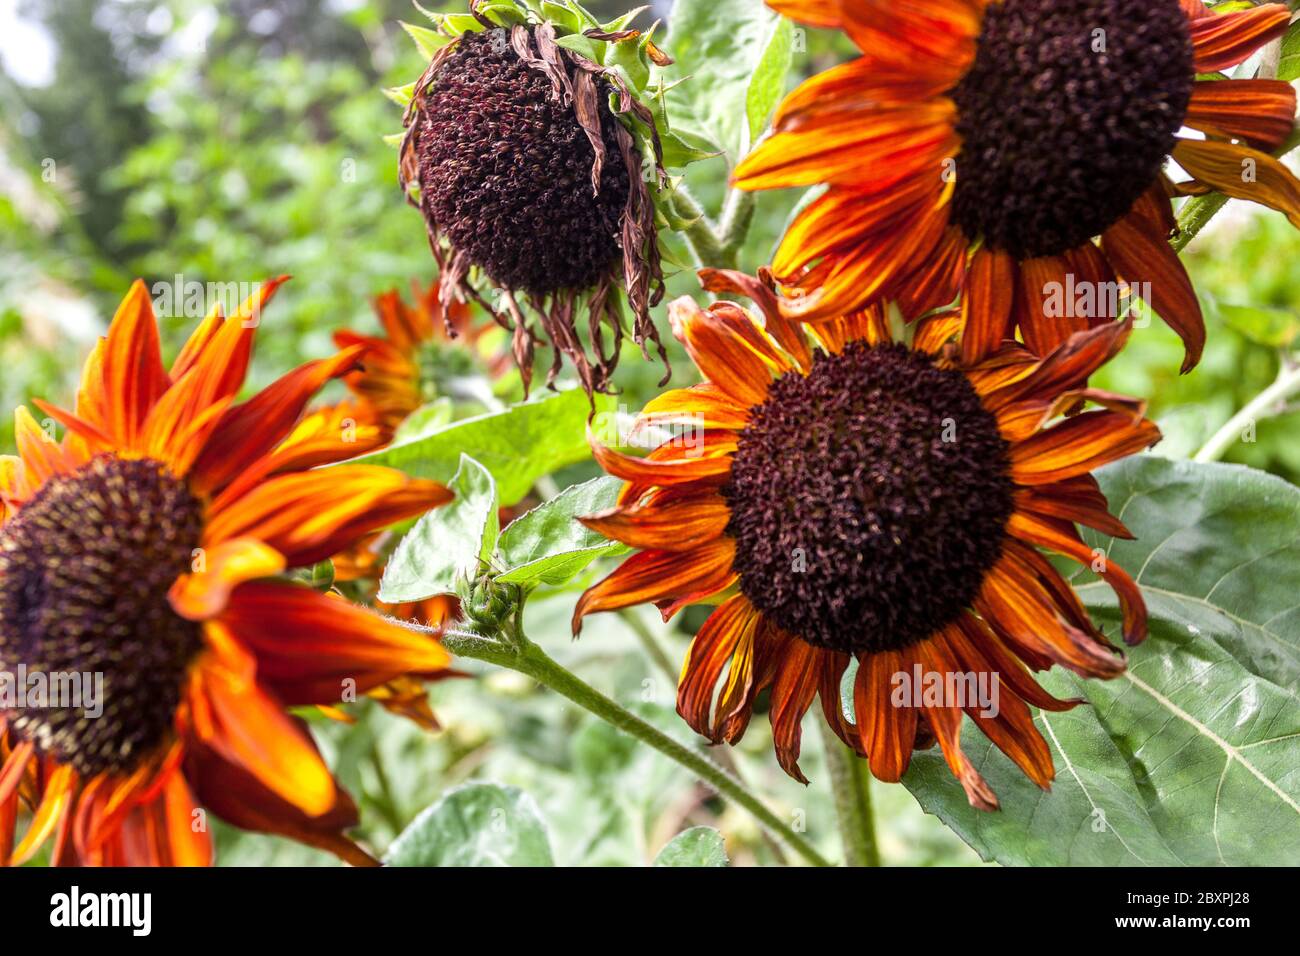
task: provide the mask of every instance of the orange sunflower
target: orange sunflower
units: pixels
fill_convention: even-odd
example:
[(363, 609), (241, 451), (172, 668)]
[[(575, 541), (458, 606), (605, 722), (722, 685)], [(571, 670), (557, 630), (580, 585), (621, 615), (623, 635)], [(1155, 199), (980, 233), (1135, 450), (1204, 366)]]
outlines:
[[(144, 283), (136, 282), (89, 359), (73, 412), (37, 401), (39, 409), (68, 428), (63, 441), (50, 439), (25, 408), (17, 410), (17, 455), (0, 463), (4, 518), (0, 531), (0, 669), (46, 675), (103, 675), (102, 714), (69, 698), (23, 701), (0, 714), (0, 863), (22, 863), (53, 837), (52, 862), (121, 865), (210, 863), (213, 849), (197, 808), (201, 806), (239, 827), (289, 836), (357, 863), (373, 861), (343, 833), (357, 821), (355, 806), (336, 784), (301, 721), (284, 712), (287, 706), (330, 704), (350, 688), (361, 693), (407, 674), (433, 678), (447, 669), (448, 654), (422, 633), (287, 579), (281, 573), (320, 561), (372, 530), (443, 504), (452, 497), (445, 487), (384, 468), (353, 466), (308, 471), (314, 464), (351, 457), (355, 447), (344, 440), (286, 443), (309, 400), (328, 380), (354, 369), (360, 348), (303, 365), (243, 402), (236, 402), (249, 362), (257, 314), (282, 280), (274, 280), (227, 319), (216, 309), (202, 322), (169, 370), (162, 364), (158, 328)], [(15, 848), (18, 815), (25, 803), (32, 817)]]
[[(910, 317), (963, 299), (963, 359), (974, 364), (994, 352), (1017, 325), (1028, 348), (1043, 357), (1073, 334), (1120, 312), (1118, 289), (1139, 293), (1184, 340), (1184, 372), (1199, 362), (1206, 333), (1190, 278), (1167, 240), (1175, 230), (1170, 196), (1218, 191), (1280, 210), (1300, 228), (1300, 181), (1270, 154), (1292, 132), (1297, 98), (1289, 83), (1263, 79), (1226, 79), (1216, 73), (1238, 64), (1286, 30), (1290, 14), (1285, 4), (1273, 3), (1218, 14), (1197, 0), (769, 0), (769, 6), (804, 23), (844, 30), (864, 55), (803, 82), (780, 106), (770, 136), (735, 171), (735, 185), (749, 190), (827, 184), (827, 191), (798, 215), (776, 254), (772, 269), (786, 292), (785, 314), (808, 321), (828, 320), (882, 299), (896, 299)], [(1169, 154), (1194, 178), (1174, 186), (1162, 170)]]
[[(1146, 606), (1132, 578), (1114, 564), (1099, 563), (1076, 529), (1078, 523), (1128, 538), (1089, 471), (1153, 444), (1160, 436), (1140, 402), (1085, 387), (1088, 376), (1123, 346), (1132, 323), (1114, 322), (1078, 333), (1041, 360), (1011, 341), (979, 364), (965, 365), (950, 340), (960, 323), (954, 314), (921, 320), (910, 346), (892, 342), (883, 312), (876, 308), (811, 327), (820, 351), (780, 311), (772, 287), (738, 273), (704, 271), (706, 289), (745, 293), (761, 306), (764, 322), (730, 301), (702, 310), (687, 297), (669, 307), (673, 330), (706, 378), (703, 384), (667, 392), (646, 405), (638, 424), (703, 440), (669, 440), (640, 459), (592, 443), (604, 469), (627, 482), (614, 509), (580, 519), (590, 528), (641, 550), (581, 596), (573, 618), (575, 634), (587, 614), (653, 601), (667, 618), (689, 603), (719, 603), (694, 639), (681, 672), (677, 708), (690, 727), (715, 742), (739, 740), (763, 691), (767, 689), (777, 760), (797, 780), (802, 717), (819, 695), (826, 720), (883, 781), (899, 781), (915, 747), (937, 742), (973, 806), (993, 810), (997, 799), (958, 746), (962, 711), (1037, 784), (1046, 788), (1055, 775), (1050, 751), (1034, 725), (1028, 705), (1060, 711), (1076, 704), (1047, 695), (1029, 673), (1059, 664), (1087, 677), (1113, 678), (1125, 664), (1039, 547), (1092, 566), (1119, 594), (1125, 642), (1138, 643), (1146, 634)], [(993, 715), (971, 698), (893, 695), (916, 669), (945, 681), (960, 674), (1001, 690)], [(841, 705), (841, 681), (854, 663), (852, 720)]]
[(357, 397), (362, 416), (386, 430), (389, 436), (411, 413), (439, 396), (449, 377), (472, 375), (478, 360), (494, 378), (508, 370), (511, 356), (504, 353), (483, 355), (484, 337), (496, 327), (492, 322), (477, 320), (470, 304), (455, 302), (443, 309), (438, 282), (425, 289), (413, 281), (412, 286), (414, 306), (408, 306), (395, 289), (378, 296), (373, 303), (385, 336), (367, 336), (348, 330), (335, 331), (334, 340), (341, 350), (363, 347), (362, 366), (344, 376), (345, 384)]

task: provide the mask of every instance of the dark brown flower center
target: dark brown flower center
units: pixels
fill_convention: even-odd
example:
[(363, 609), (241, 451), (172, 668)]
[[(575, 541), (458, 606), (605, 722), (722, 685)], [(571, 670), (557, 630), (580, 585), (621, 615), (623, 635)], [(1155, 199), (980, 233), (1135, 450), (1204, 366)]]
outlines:
[(931, 635), (971, 604), (987, 571), (999, 557), (1012, 504), (1006, 441), (962, 372), (937, 368), (930, 358), (897, 345), (873, 347), (858, 341), (836, 356), (819, 356), (807, 377), (792, 371), (776, 381), (742, 433), (729, 484), (723, 491), (733, 513), (727, 530), (736, 540), (736, 562), (742, 592), (781, 627), (818, 647), (856, 653), (903, 648)]
[[(102, 455), (71, 475), (50, 479), (0, 530), (0, 669), (16, 675), (21, 664), (28, 674), (44, 674), (51, 693), (44, 703), (25, 694), (25, 704), (7, 715), (18, 735), (84, 774), (129, 771), (138, 759), (164, 741), (173, 723), (187, 666), (201, 647), (200, 626), (173, 613), (166, 594), (178, 575), (189, 570), (202, 530), (202, 508), (184, 483), (155, 461)], [(102, 713), (95, 717), (94, 677), (102, 674)], [(81, 685), (80, 699), (73, 698), (74, 676)]]
[(951, 94), (960, 111), (957, 129), (964, 143), (957, 159), (953, 216), (967, 237), (1024, 259), (1059, 254), (1089, 241), (1122, 217), (1156, 178), (1182, 124), (1195, 80), (1189, 24), (1177, 0), (1003, 0), (987, 5), (973, 66)]
[(621, 262), (620, 228), (630, 186), (613, 127), (618, 122), (609, 110), (607, 83), (598, 80), (596, 98), (605, 153), (598, 192), (593, 195), (594, 149), (576, 117), (574, 104), (558, 95), (546, 73), (520, 59), (504, 29), (465, 34), (438, 71), (426, 93), (426, 108), (416, 118), (421, 200), (425, 213), (456, 249), (482, 268), (497, 285), (538, 295), (591, 288)]

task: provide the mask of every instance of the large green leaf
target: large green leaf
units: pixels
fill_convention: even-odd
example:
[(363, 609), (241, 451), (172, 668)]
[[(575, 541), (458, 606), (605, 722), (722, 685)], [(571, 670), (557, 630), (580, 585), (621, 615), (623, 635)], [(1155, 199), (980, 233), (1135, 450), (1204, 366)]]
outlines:
[(678, 124), (712, 141), (732, 165), (747, 152), (753, 140), (753, 120), (761, 115), (763, 123), (784, 90), (786, 73), (790, 65), (792, 28), (778, 25), (780, 18), (755, 0), (676, 0), (670, 18), (666, 48), (676, 62), (667, 75), (673, 79), (689, 77), (669, 91), (670, 114)]
[[(1300, 597), (1300, 490), (1279, 479), (1237, 466), (1172, 462), (1149, 456), (1129, 460), (1101, 471), (1102, 487), (1138, 540), (1120, 541), (1094, 535), (1093, 542), (1140, 581), (1151, 613), (1151, 635), (1129, 655), (1127, 673), (1111, 681), (1084, 680), (1058, 669), (1040, 678), (1048, 690), (1061, 697), (1083, 697), (1087, 703), (1065, 714), (1038, 714), (1037, 723), (1052, 751), (1058, 774), (1050, 793), (1042, 793), (966, 720), (962, 748), (1000, 797), (1002, 811), (988, 815), (972, 809), (936, 751), (917, 754), (904, 782), (926, 809), (937, 814), (984, 857), (1007, 864), (1142, 865), (1290, 864), (1300, 856), (1300, 709), (1295, 690)], [(1118, 617), (1109, 587), (1080, 575), (1076, 588), (1099, 622), (1113, 630)]]
[(498, 502), (495, 482), (485, 468), (473, 459), (462, 455), (460, 468), (449, 486), (456, 496), (452, 502), (423, 516), (400, 541), (384, 571), (378, 594), (379, 600), (389, 603), (417, 601), (439, 594), (455, 593), (458, 580), (474, 576), (489, 565), (499, 533)]
[[(447, 424), (435, 422), (431, 430), (393, 444), (384, 449), (355, 460), (359, 463), (386, 465), (419, 477), (448, 481), (457, 470), (462, 452), (482, 464), (495, 478), (502, 505), (516, 504), (540, 477), (590, 456), (584, 428), (591, 408), (585, 393), (578, 388), (520, 404), (499, 411)], [(597, 395), (596, 412), (611, 410), (614, 402), (611, 396)]]
[(683, 831), (665, 845), (654, 861), (655, 867), (725, 867), (728, 862), (721, 833), (716, 829), (705, 826), (696, 826)]
[(576, 516), (597, 512), (613, 506), (623, 482), (613, 478), (604, 477), (568, 487), (562, 493), (515, 520), (502, 533), (499, 544), (501, 573), (495, 579), (500, 582), (530, 585), (541, 584), (559, 585), (566, 582), (597, 558), (626, 551), (626, 547), (589, 529), (576, 520)]
[(477, 782), (452, 791), (416, 817), (391, 846), (383, 861), (388, 865), (412, 867), (453, 866), (554, 866), (546, 825), (534, 800), (518, 788)]

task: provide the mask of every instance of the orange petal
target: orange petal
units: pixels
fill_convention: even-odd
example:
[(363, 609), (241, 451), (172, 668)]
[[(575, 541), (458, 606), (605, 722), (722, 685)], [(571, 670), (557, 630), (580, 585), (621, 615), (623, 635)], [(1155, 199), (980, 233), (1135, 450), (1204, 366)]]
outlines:
[(609, 474), (627, 481), (649, 486), (673, 486), (697, 481), (709, 487), (724, 484), (731, 469), (731, 454), (738, 445), (734, 434), (714, 447), (714, 454), (685, 457), (689, 450), (681, 449), (678, 457), (668, 459), (656, 458), (653, 454), (643, 457), (629, 456), (602, 445), (588, 435), (596, 462)]
[(668, 503), (616, 508), (579, 518), (584, 525), (606, 536), (638, 548), (678, 551), (690, 550), (722, 536), (730, 518), (730, 511), (724, 499), (718, 493), (706, 493), (701, 495), (679, 498)]
[(644, 421), (648, 425), (688, 424), (702, 430), (741, 430), (749, 421), (749, 411), (715, 386), (707, 382), (685, 388), (669, 390), (650, 400), (644, 407), (633, 430), (634, 436)]
[(15, 441), (19, 455), (23, 462), (21, 495), (26, 497), (55, 475), (69, 473), (72, 469), (72, 465), (62, 447), (42, 429), (24, 406), (19, 406), (15, 411)]
[(763, 335), (741, 309), (702, 309), (689, 297), (681, 297), (669, 304), (669, 317), (674, 335), (682, 343), (705, 378), (746, 409), (763, 401), (774, 375), (789, 370), (790, 364)]
[(1270, 3), (1237, 12), (1200, 17), (1191, 21), (1191, 32), (1194, 54), (1194, 69), (1199, 74), (1220, 72), (1238, 64), (1246, 59), (1256, 50), (1285, 33), (1290, 19), (1290, 13), (1286, 5), (1279, 3)]
[(1130, 645), (1140, 643), (1147, 634), (1147, 615), (1145, 601), (1137, 584), (1121, 567), (1107, 559), (1099, 561), (1099, 556), (1083, 542), (1074, 526), (1052, 519), (1042, 518), (1026, 513), (1013, 513), (1008, 523), (1008, 532), (1026, 542), (1056, 551), (1092, 569), (1109, 584), (1118, 596), (1123, 617), (1124, 641)]
[(358, 823), (356, 807), (344, 792), (335, 790), (333, 807), (326, 814), (313, 816), (306, 814), (291, 802), (282, 799), (261, 781), (238, 764), (233, 764), (211, 749), (195, 742), (186, 769), (189, 781), (203, 805), (223, 820), (242, 829), (281, 835), (302, 843), (332, 852), (348, 863), (361, 866), (375, 865), (376, 861), (342, 833)]
[(691, 551), (675, 552), (654, 550), (637, 553), (626, 560), (612, 573), (584, 593), (576, 605), (572, 620), (573, 634), (578, 635), (584, 617), (589, 614), (647, 603), (686, 598), (697, 601), (722, 591), (736, 580), (736, 574), (732, 568), (735, 546), (733, 538), (721, 538)]
[(677, 698), (677, 712), (695, 732), (718, 743), (725, 715), (720, 712), (717, 719), (713, 718), (714, 693), (722, 669), (731, 661), (730, 683), (749, 683), (750, 678), (745, 676), (750, 670), (754, 633), (758, 620), (757, 613), (744, 595), (736, 595), (725, 601), (710, 615), (692, 641), (681, 670)]
[(241, 497), (229, 499), (224, 494), (211, 508), (202, 544), (206, 549), (238, 537), (257, 538), (283, 555), (289, 567), (309, 566), (347, 548), (365, 534), (403, 519), (420, 515), (451, 500), (452, 492), (437, 482), (410, 478), (398, 470), (374, 466), (354, 465), (272, 476)]
[[(1016, 374), (997, 377), (987, 383), (981, 383), (980, 390), (989, 409), (996, 411), (1011, 402), (1020, 399), (1051, 401), (1065, 391), (1081, 386), (1100, 367), (1120, 352), (1131, 333), (1132, 322), (1108, 322), (1084, 332), (1075, 333), (1069, 340), (1040, 361)], [(1007, 377), (1012, 381), (1003, 383), (1002, 379)]]
[(918, 710), (912, 706), (896, 705), (892, 699), (894, 674), (909, 674), (915, 659), (906, 651), (886, 651), (862, 655), (854, 686), (854, 708), (862, 747), (867, 754), (872, 774), (881, 781), (898, 782), (909, 766), (917, 732)]
[(450, 667), (451, 657), (444, 648), (426, 632), (336, 597), (299, 585), (269, 581), (244, 584), (237, 588), (219, 622), (256, 656), (258, 679), (288, 705), (327, 704), (345, 700), (345, 689), (363, 693), (407, 674), (429, 678)]
[(1186, 350), (1181, 372), (1189, 372), (1199, 361), (1205, 342), (1205, 327), (1199, 303), (1185, 267), (1163, 234), (1155, 232), (1143, 224), (1141, 205), (1154, 201), (1169, 204), (1163, 194), (1156, 200), (1149, 194), (1140, 200), (1131, 213), (1107, 229), (1102, 239), (1102, 250), (1118, 275), (1138, 291), (1183, 341)]
[(945, 656), (956, 664), (956, 669), (989, 686), (992, 706), (985, 709), (980, 702), (967, 695), (962, 709), (989, 739), (1042, 789), (1048, 790), (1055, 774), (1050, 749), (1034, 724), (1032, 715), (1023, 700), (1014, 693), (1002, 693), (1002, 676), (976, 648), (968, 643), (961, 628), (951, 623), (935, 640), (943, 644)]
[(1195, 83), (1184, 123), (1209, 134), (1247, 140), (1255, 147), (1270, 151), (1277, 147), (1291, 132), (1295, 125), (1296, 93), (1290, 83), (1274, 80), (1231, 79)]
[(355, 367), (360, 350), (352, 347), (329, 359), (309, 362), (287, 374), (249, 400), (228, 410), (214, 430), (195, 466), (193, 483), (200, 493), (223, 488), (251, 464), (269, 452), (289, 434), (302, 415), (309, 401), (330, 379), (340, 376)]
[(1036, 355), (1045, 356), (1064, 343), (1075, 333), (1088, 329), (1088, 318), (1074, 314), (1073, 302), (1066, 302), (1067, 266), (1062, 257), (1040, 257), (1019, 262), (1020, 283), (1017, 292), (1017, 317), (1025, 344)]
[(275, 794), (309, 816), (321, 816), (335, 806), (336, 790), (333, 779), (301, 723), (286, 715), (280, 706), (256, 685), (220, 666), (205, 661), (189, 693), (202, 695), (202, 704), (212, 719), (211, 734), (202, 741), (230, 762), (244, 768)]
[(1300, 228), (1300, 182), (1291, 170), (1271, 155), (1241, 144), (1208, 140), (1200, 141), (1180, 139), (1173, 152), (1174, 158), (1188, 173), (1228, 196), (1257, 202), (1284, 213), (1293, 226)]
[(801, 743), (801, 720), (811, 704), (819, 685), (820, 671), (823, 661), (823, 652), (803, 640), (792, 641), (782, 662), (771, 691), (769, 715), (772, 727), (774, 745), (778, 762), (788, 775), (801, 783), (809, 783), (798, 766)]
[(168, 594), (169, 602), (176, 613), (190, 620), (199, 621), (214, 617), (225, 609), (233, 589), (241, 583), (278, 574), (287, 568), (284, 556), (256, 538), (242, 537), (224, 541), (212, 548), (203, 551), (201, 569), (177, 578)]
[(974, 253), (968, 269), (962, 304), (963, 329), (961, 342), (963, 364), (974, 364), (981, 361), (997, 349), (1010, 332), (1009, 326), (1016, 286), (1016, 261), (1008, 252), (982, 247)]
[(69, 765), (56, 765), (45, 784), (40, 802), (36, 807), (24, 837), (12, 853), (12, 864), (19, 867), (31, 858), (62, 823), (72, 804), (77, 785), (76, 771)]
[[(960, 749), (960, 734), (962, 711), (956, 707), (936, 706), (924, 706), (924, 712), (928, 723), (939, 743), (946, 761), (963, 788), (971, 806), (981, 810), (990, 811), (998, 809), (998, 799)], [(956, 665), (950, 660), (944, 648), (931, 639), (919, 645), (918, 652), (924, 670), (939, 674), (947, 674), (957, 670)]]
[(1104, 464), (1143, 450), (1158, 442), (1161, 436), (1156, 425), (1148, 420), (1135, 421), (1129, 413), (1106, 411), (1092, 411), (1075, 416), (1014, 445), (1010, 450), (1011, 476), (1018, 484), (1039, 485), (1059, 481), (1085, 474)]
[(110, 325), (102, 357), (103, 389), (107, 419), (107, 433), (123, 448), (135, 449), (150, 410), (169, 386), (170, 380), (161, 360), (159, 333), (151, 301), (144, 283), (137, 279), (118, 309)]

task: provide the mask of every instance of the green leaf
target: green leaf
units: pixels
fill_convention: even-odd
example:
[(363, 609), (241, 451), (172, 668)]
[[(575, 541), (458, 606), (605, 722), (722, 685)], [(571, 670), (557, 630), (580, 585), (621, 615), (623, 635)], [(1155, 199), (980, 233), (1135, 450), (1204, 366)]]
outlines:
[(654, 861), (655, 867), (725, 867), (728, 863), (722, 835), (718, 830), (705, 826), (696, 826), (683, 831), (664, 846)]
[[(487, 468), (496, 481), (502, 505), (513, 505), (525, 496), (537, 479), (558, 469), (589, 458), (590, 449), (586, 439), (586, 420), (591, 409), (584, 391), (574, 389), (516, 405), (499, 412), (490, 413), (442, 425), (350, 462), (382, 465), (402, 470), (414, 476), (447, 482), (458, 468), (462, 452)], [(596, 412), (609, 411), (615, 406), (613, 397), (599, 394), (595, 400)]]
[(749, 150), (755, 134), (753, 119), (759, 111), (766, 113), (784, 91), (785, 70), (789, 68), (792, 27), (778, 27), (779, 17), (764, 6), (751, 0), (677, 0), (670, 16), (665, 50), (677, 61), (664, 72), (673, 79), (690, 78), (673, 87), (667, 95), (674, 130), (684, 127), (709, 141), (726, 154), (732, 166)]
[(781, 16), (772, 26), (772, 33), (752, 78), (746, 97), (746, 112), (749, 122), (749, 134), (751, 144), (759, 139), (779, 101), (785, 93), (786, 79), (792, 64), (793, 54), (793, 22)]
[(408, 867), (461, 866), (511, 866), (548, 867), (554, 865), (546, 825), (534, 800), (519, 788), (477, 782), (457, 788), (418, 815), (393, 843), (384, 859), (386, 865)]
[[(1293, 863), (1300, 851), (1300, 718), (1296, 694), (1300, 652), (1300, 490), (1277, 478), (1235, 465), (1180, 463), (1142, 455), (1102, 470), (1098, 476), (1114, 510), (1137, 536), (1135, 542), (1090, 535), (1090, 541), (1140, 582), (1152, 620), (1150, 638), (1130, 652), (1127, 672), (1112, 681), (1085, 680), (1057, 669), (1039, 679), (1057, 697), (1083, 697), (1086, 703), (1069, 712), (1036, 716), (1058, 771), (1050, 793), (1044, 795), (967, 721), (962, 748), (1001, 799), (1002, 811), (988, 815), (972, 809), (936, 751), (916, 754), (904, 782), (925, 809), (938, 815), (986, 859), (1029, 865), (1279, 865)], [(1081, 574), (1075, 587), (1098, 622), (1111, 632), (1119, 626), (1116, 602), (1108, 587)]]
[(1283, 40), (1277, 79), (1288, 82), (1300, 79), (1300, 22), (1292, 23)]
[(556, 44), (572, 51), (596, 63), (603, 65), (605, 53), (609, 45), (602, 41), (598, 41), (578, 34), (557, 37)]
[(575, 516), (593, 513), (613, 507), (623, 483), (615, 478), (603, 477), (569, 487), (555, 497), (513, 521), (503, 532), (499, 542), (500, 562), (506, 570), (495, 577), (498, 582), (532, 585), (540, 584), (557, 585), (567, 582), (595, 559), (627, 551), (626, 546), (606, 538), (577, 521)]
[(394, 433), (393, 441), (401, 443), (411, 438), (426, 434), (452, 421), (455, 409), (454, 402), (448, 397), (441, 397), (416, 409), (403, 420)]
[(431, 59), (440, 49), (453, 41), (454, 37), (439, 33), (424, 27), (415, 25), (402, 21), (401, 25), (414, 42), (421, 53), (426, 59)]
[(474, 576), (489, 564), (495, 550), (499, 529), (497, 490), (491, 474), (472, 458), (462, 455), (460, 468), (449, 486), (456, 496), (452, 502), (423, 516), (399, 543), (385, 569), (377, 597), (386, 604), (421, 600), (439, 594), (455, 593), (458, 581)]
[(663, 166), (667, 169), (680, 169), (694, 162), (711, 158), (720, 154), (709, 141), (688, 132), (669, 130), (660, 134)]
[(1300, 337), (1300, 316), (1289, 310), (1216, 303), (1212, 309), (1223, 322), (1254, 342), (1271, 347), (1287, 349), (1294, 345)]

